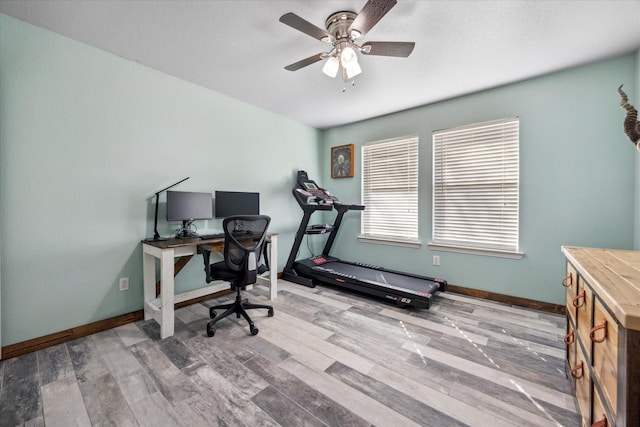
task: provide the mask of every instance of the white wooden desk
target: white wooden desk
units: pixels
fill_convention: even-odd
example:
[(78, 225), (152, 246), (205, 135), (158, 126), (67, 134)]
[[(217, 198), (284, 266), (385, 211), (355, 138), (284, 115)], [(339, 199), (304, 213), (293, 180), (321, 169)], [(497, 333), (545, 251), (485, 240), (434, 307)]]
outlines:
[[(224, 248), (224, 238), (206, 240), (202, 239), (171, 239), (160, 241), (143, 241), (143, 273), (144, 295), (144, 320), (154, 319), (159, 323), (161, 340), (174, 335), (174, 305), (181, 302), (219, 292), (229, 288), (229, 282), (219, 282), (183, 293), (175, 294), (174, 277), (191, 258), (192, 256), (197, 254), (197, 246), (203, 244), (211, 246), (214, 252), (222, 252)], [(271, 268), (268, 277), (258, 277), (258, 284), (267, 284), (270, 289), (270, 299), (275, 299), (277, 295), (277, 234), (269, 233), (268, 236), (271, 242), (269, 252), (269, 264)], [(159, 296), (156, 287), (156, 260), (160, 261), (160, 269)]]

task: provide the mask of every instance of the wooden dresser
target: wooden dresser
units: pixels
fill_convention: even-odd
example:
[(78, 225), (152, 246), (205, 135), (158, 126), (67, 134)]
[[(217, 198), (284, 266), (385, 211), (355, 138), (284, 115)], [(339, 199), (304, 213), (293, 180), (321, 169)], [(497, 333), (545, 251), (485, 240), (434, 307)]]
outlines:
[(567, 346), (566, 373), (573, 386), (582, 418), (582, 426), (597, 426), (640, 427), (640, 251), (630, 251), (563, 246), (562, 251), (567, 260), (567, 274), (562, 283), (566, 290), (567, 334), (564, 339)]

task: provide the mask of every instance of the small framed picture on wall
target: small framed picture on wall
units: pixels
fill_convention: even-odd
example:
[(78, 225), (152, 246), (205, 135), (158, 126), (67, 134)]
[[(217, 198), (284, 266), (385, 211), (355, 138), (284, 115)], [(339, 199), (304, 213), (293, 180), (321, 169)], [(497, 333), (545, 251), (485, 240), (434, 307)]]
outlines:
[(336, 146), (331, 148), (331, 178), (339, 178), (354, 177), (354, 144), (345, 144), (347, 145)]

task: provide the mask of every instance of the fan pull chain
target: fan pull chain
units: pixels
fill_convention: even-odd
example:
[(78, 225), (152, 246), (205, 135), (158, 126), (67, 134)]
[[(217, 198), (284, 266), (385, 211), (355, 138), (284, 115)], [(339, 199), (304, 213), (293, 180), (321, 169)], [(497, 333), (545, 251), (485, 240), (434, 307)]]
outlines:
[[(346, 92), (345, 82), (343, 80), (342, 85), (343, 86), (342, 91), (343, 93)], [(352, 81), (352, 87), (355, 87), (355, 77)], [(640, 149), (640, 143), (639, 145), (639, 151)]]

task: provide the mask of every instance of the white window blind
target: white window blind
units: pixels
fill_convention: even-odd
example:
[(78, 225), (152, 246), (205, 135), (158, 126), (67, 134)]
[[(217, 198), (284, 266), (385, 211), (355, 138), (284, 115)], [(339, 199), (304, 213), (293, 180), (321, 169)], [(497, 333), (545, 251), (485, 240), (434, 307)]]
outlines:
[(374, 239), (418, 242), (418, 136), (413, 136), (389, 140), (367, 143), (362, 146), (362, 204), (366, 206), (362, 216), (362, 237)]
[(518, 251), (519, 207), (519, 118), (512, 118), (433, 132), (433, 243), (435, 244), (514, 252)]

